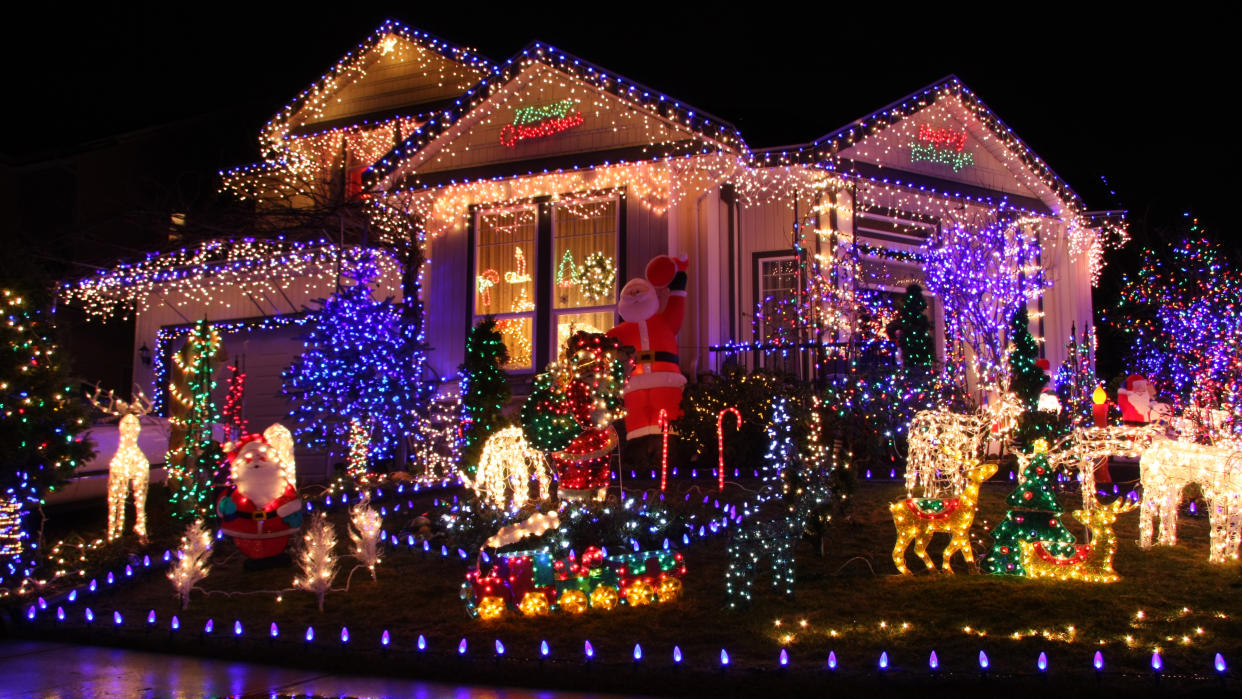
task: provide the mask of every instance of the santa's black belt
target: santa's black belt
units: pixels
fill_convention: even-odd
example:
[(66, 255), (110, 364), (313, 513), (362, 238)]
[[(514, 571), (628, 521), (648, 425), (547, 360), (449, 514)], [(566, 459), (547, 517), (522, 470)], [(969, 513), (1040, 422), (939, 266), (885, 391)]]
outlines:
[(260, 511), (262, 510), (251, 513), (251, 519), (255, 521), (264, 521), (270, 518), (274, 518), (274, 513), (270, 513), (266, 511)]
[(679, 363), (679, 356), (675, 353), (663, 351), (654, 351), (649, 350), (637, 352), (634, 359), (635, 363), (666, 362), (675, 364)]

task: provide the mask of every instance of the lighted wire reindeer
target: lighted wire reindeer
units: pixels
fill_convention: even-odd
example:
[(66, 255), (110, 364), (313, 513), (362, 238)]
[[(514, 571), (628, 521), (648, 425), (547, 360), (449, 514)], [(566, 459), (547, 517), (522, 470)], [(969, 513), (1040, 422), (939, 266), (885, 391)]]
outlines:
[(1072, 516), (1091, 530), (1090, 543), (1075, 545), (1075, 553), (1067, 558), (1057, 556), (1048, 551), (1041, 542), (1020, 541), (1022, 564), (1030, 577), (1047, 577), (1059, 580), (1072, 580), (1107, 583), (1115, 582), (1120, 579), (1113, 567), (1113, 561), (1117, 546), (1117, 538), (1113, 529), (1117, 516), (1138, 508), (1138, 502), (1120, 499), (1107, 506), (1093, 502), (1091, 508), (1073, 511)]
[(936, 532), (950, 533), (951, 538), (942, 555), (942, 570), (951, 574), (950, 559), (955, 552), (960, 552), (968, 565), (974, 564), (969, 532), (976, 514), (981, 483), (996, 473), (998, 464), (971, 460), (960, 470), (965, 479), (965, 486), (958, 497), (939, 499), (908, 498), (891, 503), (890, 509), (897, 532), (897, 539), (891, 556), (900, 574), (911, 574), (905, 562), (906, 550), (913, 541), (916, 554), (928, 569), (934, 570), (935, 566), (927, 553), (927, 547)]
[(107, 415), (120, 417), (118, 429), (119, 439), (117, 451), (109, 463), (107, 541), (113, 541), (121, 537), (125, 521), (125, 504), (132, 492), (135, 511), (134, 530), (143, 544), (147, 542), (145, 505), (150, 477), (150, 464), (138, 445), (138, 439), (141, 429), (141, 417), (152, 412), (153, 406), (140, 389), (129, 403), (119, 398), (110, 390), (107, 395), (107, 406), (99, 401), (101, 390), (97, 385), (94, 394), (88, 397), (88, 401)]
[(976, 461), (983, 459), (985, 447), (990, 440), (1004, 440), (1022, 409), (1012, 394), (1006, 393), (982, 408), (971, 412), (959, 413), (944, 409), (926, 410), (915, 413), (908, 427), (908, 452), (905, 476), (908, 495), (912, 496), (919, 489), (925, 498), (939, 498), (956, 496), (963, 493), (968, 481), (967, 472)]

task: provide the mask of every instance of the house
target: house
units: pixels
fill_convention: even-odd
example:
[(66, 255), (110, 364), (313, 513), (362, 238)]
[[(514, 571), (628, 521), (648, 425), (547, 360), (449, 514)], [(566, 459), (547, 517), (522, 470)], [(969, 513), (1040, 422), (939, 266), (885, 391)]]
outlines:
[[(362, 234), (322, 240), (236, 240), (131, 263), (78, 283), (78, 299), (100, 312), (136, 315), (135, 347), (155, 347), (150, 367), (135, 357), (135, 380), (159, 385), (186, 324), (205, 317), (219, 328), (230, 356), (243, 357), (249, 380), (246, 413), (252, 424), (265, 425), (284, 416), (288, 408), (279, 395), (280, 371), (300, 349), (296, 338), (307, 302), (332, 293), (340, 246), (419, 239), (428, 258), (421, 277), (432, 369), (450, 377), (462, 359), (467, 331), (484, 315), (496, 316), (510, 350), (510, 373), (527, 378), (557, 356), (556, 346), (575, 329), (607, 330), (613, 326), (616, 292), (656, 254), (686, 254), (690, 260), (687, 318), (679, 336), (682, 369), (691, 376), (732, 366), (778, 368), (812, 378), (836, 371), (858, 332), (852, 306), (861, 293), (896, 295), (928, 274), (923, 244), (951, 229), (968, 232), (999, 227), (1030, 242), (1031, 257), (1016, 275), (1044, 274), (1047, 288), (1030, 304), (1033, 330), (1054, 368), (1070, 331), (1092, 326), (1091, 290), (1107, 240), (1119, 230), (1115, 213), (1095, 213), (962, 82), (952, 75), (804, 145), (754, 149), (730, 123), (550, 46), (534, 43), (503, 63), (388, 21), (271, 120), (261, 131), (264, 162), (223, 173), (226, 190), (264, 206), (313, 206), (319, 197), (354, 205), (363, 217)], [(941, 359), (956, 351), (944, 298), (928, 293)], [(400, 297), (409, 273), (396, 264), (385, 274), (380, 295)], [(300, 462), (312, 480), (328, 468)]]

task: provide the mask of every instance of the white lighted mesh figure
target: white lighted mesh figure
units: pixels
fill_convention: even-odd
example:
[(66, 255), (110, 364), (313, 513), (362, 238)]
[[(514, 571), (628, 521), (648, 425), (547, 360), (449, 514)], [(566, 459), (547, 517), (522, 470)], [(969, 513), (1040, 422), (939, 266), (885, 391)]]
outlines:
[(95, 393), (88, 397), (89, 401), (107, 415), (120, 417), (119, 428), (119, 441), (117, 451), (109, 463), (107, 541), (119, 539), (124, 528), (125, 516), (125, 504), (131, 493), (134, 499), (135, 517), (134, 530), (143, 544), (147, 542), (145, 506), (150, 476), (150, 464), (137, 443), (141, 428), (141, 417), (152, 412), (153, 405), (140, 390), (129, 404), (118, 398), (110, 391), (107, 396), (107, 404), (100, 401), (100, 388), (96, 387)]

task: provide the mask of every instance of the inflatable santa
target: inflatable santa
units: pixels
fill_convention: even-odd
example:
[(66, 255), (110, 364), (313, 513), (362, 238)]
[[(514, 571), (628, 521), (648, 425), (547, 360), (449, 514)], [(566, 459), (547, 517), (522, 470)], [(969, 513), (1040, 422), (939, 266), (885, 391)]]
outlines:
[(273, 445), (265, 435), (270, 435), (278, 441), (283, 429), (274, 424), (264, 435), (250, 434), (235, 444), (228, 456), (230, 471), (229, 485), (218, 500), (217, 507), (223, 533), (233, 538), (239, 549), (249, 558), (257, 560), (270, 559), (283, 553), (292, 534), (299, 529), (302, 518), (302, 503), (295, 487), (295, 468), (291, 452), (287, 454), (284, 443)]
[(681, 416), (680, 404), (686, 379), (680, 370), (677, 338), (685, 313), (688, 257), (684, 255), (676, 259), (665, 254), (651, 260), (645, 269), (645, 278), (631, 279), (621, 290), (616, 310), (624, 322), (606, 333), (620, 340), (623, 345), (634, 348), (633, 369), (624, 389), (627, 440), (661, 433), (660, 415), (662, 410), (669, 423)]
[(1152, 397), (1148, 382), (1142, 375), (1132, 374), (1126, 378), (1123, 384), (1118, 390), (1118, 404), (1122, 412), (1122, 418), (1123, 422), (1134, 424), (1145, 424), (1151, 420)]

